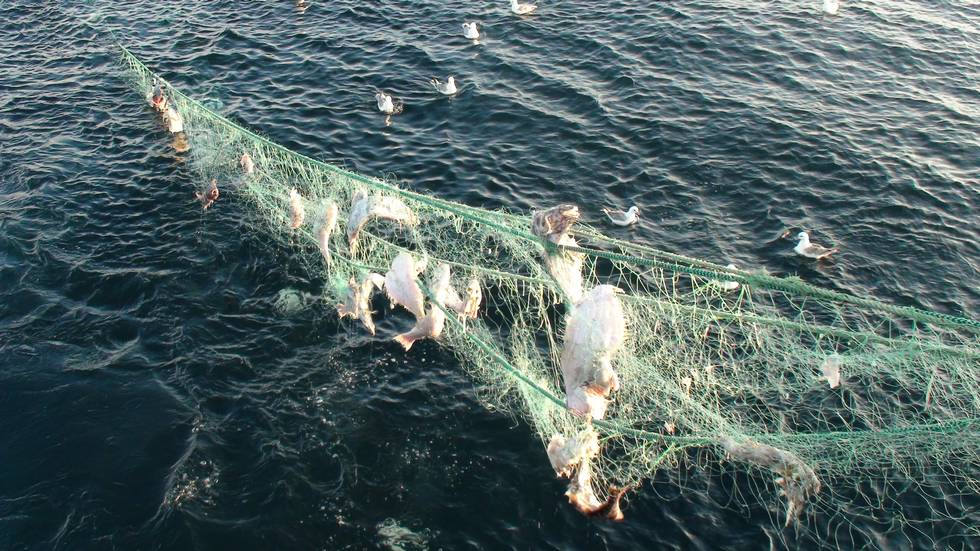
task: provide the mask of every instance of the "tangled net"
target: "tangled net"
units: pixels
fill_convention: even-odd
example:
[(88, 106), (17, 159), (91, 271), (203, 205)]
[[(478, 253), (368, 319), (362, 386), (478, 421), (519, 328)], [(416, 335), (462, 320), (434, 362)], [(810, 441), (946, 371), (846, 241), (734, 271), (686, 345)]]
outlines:
[[(418, 194), (290, 151), (211, 111), (171, 87), (167, 99), (183, 120), (178, 142), (189, 147), (188, 164), (205, 182), (242, 180), (235, 192), (271, 236), (300, 256), (308, 271), (325, 276), (324, 298), (354, 318), (370, 311), (370, 297), (353, 292), (387, 272), (398, 255), (406, 253), (430, 267), (417, 278), (432, 310), (446, 313), (440, 344), (453, 351), (482, 390), (481, 399), (489, 408), (510, 413), (529, 422), (545, 444), (557, 473), (572, 478), (568, 496), (582, 511), (615, 515), (619, 493), (653, 478), (682, 486), (700, 483), (690, 472), (748, 480), (751, 489), (731, 490), (719, 498), (767, 508), (777, 525), (815, 524), (833, 538), (846, 537), (831, 527), (837, 518), (853, 530), (858, 516), (903, 533), (908, 540), (977, 536), (976, 496), (980, 437), (979, 322), (815, 288), (798, 279), (746, 272), (606, 237), (584, 224), (553, 232), (532, 231), (532, 216), (479, 209)], [(619, 385), (600, 389), (610, 400), (604, 416), (575, 415), (567, 408), (561, 362), (566, 327), (580, 294), (589, 297), (602, 284), (619, 288), (614, 300), (625, 318), (626, 337), (610, 357)], [(476, 283), (483, 299), (475, 318), (457, 315), (430, 285), (441, 264), (449, 267), (451, 287), (462, 290)], [(352, 247), (345, 230), (356, 196), (411, 211), (367, 222)], [(137, 91), (148, 94), (158, 77), (124, 47), (121, 54)], [(582, 290), (561, 280), (560, 267), (582, 269)], [(326, 233), (324, 219), (333, 216), (340, 228)], [(239, 159), (247, 152), (252, 165), (245, 176)]]

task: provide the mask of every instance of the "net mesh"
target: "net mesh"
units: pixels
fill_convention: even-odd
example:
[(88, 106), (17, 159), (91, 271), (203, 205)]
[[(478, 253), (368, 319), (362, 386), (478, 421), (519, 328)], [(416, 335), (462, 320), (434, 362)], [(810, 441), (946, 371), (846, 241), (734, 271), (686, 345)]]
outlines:
[[(936, 521), (945, 533), (976, 537), (977, 458), (980, 439), (978, 322), (814, 288), (797, 279), (741, 271), (609, 238), (585, 224), (572, 227), (577, 245), (556, 246), (533, 235), (528, 214), (483, 210), (422, 195), (292, 152), (232, 122), (172, 88), (167, 89), (170, 105), (181, 114), (189, 167), (206, 182), (240, 182), (233, 191), (268, 234), (293, 253), (311, 274), (323, 274), (325, 302), (344, 303), (350, 278), (360, 281), (370, 272), (385, 273), (398, 253), (429, 260), (423, 283), (440, 262), (450, 266), (453, 287), (463, 289), (475, 277), (484, 295), (478, 318), (464, 321), (450, 312), (439, 343), (455, 353), (481, 390), (481, 400), (490, 408), (524, 418), (547, 445), (554, 434), (575, 435), (590, 422), (599, 434), (601, 453), (589, 460), (593, 486), (601, 502), (611, 487), (637, 487), (651, 478), (678, 487), (694, 487), (707, 478), (748, 476), (718, 497), (765, 509), (779, 527), (796, 519), (802, 503), (801, 525), (828, 526), (836, 519), (853, 526), (860, 515), (903, 531), (911, 542), (923, 536), (937, 542)], [(602, 283), (619, 287), (628, 336), (612, 362), (622, 384), (602, 421), (573, 416), (566, 407), (560, 358), (570, 301), (542, 262), (548, 254), (579, 256), (586, 290)], [(369, 221), (352, 252), (345, 230), (353, 196), (361, 190), (399, 199), (417, 216), (418, 224)], [(136, 91), (147, 95), (158, 77), (124, 47), (121, 54)], [(331, 203), (339, 207), (339, 228), (329, 236), (331, 260), (328, 266), (318, 245), (322, 221)], [(307, 218), (295, 229), (289, 190), (297, 189)], [(254, 163), (254, 173), (244, 176), (238, 160), (246, 152)], [(815, 486), (804, 481), (810, 469), (818, 481)], [(830, 385), (835, 369), (840, 375), (839, 386)]]

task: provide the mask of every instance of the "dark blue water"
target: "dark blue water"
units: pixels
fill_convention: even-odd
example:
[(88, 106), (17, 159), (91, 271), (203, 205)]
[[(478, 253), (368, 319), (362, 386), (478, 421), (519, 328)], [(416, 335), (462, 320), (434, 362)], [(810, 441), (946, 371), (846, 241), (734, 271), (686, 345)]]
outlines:
[[(190, 194), (197, 182), (168, 148), (168, 139), (124, 80), (108, 41), (111, 32), (189, 94), (293, 149), (373, 175), (394, 174), (406, 187), (479, 206), (523, 209), (573, 201), (591, 218), (604, 206), (641, 205), (642, 223), (613, 235), (706, 259), (800, 277), (827, 287), (976, 318), (980, 245), (980, 7), (969, 1), (919, 3), (845, 1), (837, 18), (820, 14), (816, 2), (547, 2), (535, 18), (514, 18), (502, 2), (316, 2), (303, 14), (287, 2), (184, 2), (2, 2), (0, 12), (0, 549), (679, 548), (767, 548), (774, 526), (764, 509), (727, 508), (703, 496), (680, 494), (665, 477), (631, 494), (621, 526), (584, 519), (566, 504), (537, 437), (521, 422), (485, 409), (451, 355), (426, 342), (406, 354), (337, 322), (331, 309), (308, 297), (319, 291), (291, 258), (256, 230), (232, 195), (204, 215)], [(822, 534), (822, 518), (809, 518), (810, 536), (783, 535), (789, 543), (913, 549), (924, 541), (891, 531), (888, 519), (863, 522), (851, 533)], [(789, 227), (810, 229), (816, 241), (842, 247), (835, 260), (817, 265), (799, 261), (779, 235)], [(406, 111), (387, 128), (373, 105), (376, 86), (406, 100)], [(427, 77), (454, 74), (463, 90), (449, 101), (426, 90)], [(487, 37), (476, 47), (460, 35), (465, 19), (480, 20)], [(284, 313), (276, 299), (284, 289), (295, 290), (304, 306)]]

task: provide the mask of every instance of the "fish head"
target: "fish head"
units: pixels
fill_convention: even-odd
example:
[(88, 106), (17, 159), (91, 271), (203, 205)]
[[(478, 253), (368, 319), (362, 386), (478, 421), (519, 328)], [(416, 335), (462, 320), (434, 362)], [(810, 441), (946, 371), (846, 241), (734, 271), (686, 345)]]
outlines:
[(540, 237), (546, 237), (550, 238), (557, 243), (573, 224), (579, 220), (580, 216), (577, 206), (569, 204), (562, 204), (545, 210), (534, 212), (532, 216), (532, 231)]

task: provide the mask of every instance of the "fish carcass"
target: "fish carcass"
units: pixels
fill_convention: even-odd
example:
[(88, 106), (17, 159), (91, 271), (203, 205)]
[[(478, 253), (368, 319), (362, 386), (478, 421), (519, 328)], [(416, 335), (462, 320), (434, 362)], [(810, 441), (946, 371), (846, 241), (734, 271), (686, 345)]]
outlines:
[(290, 228), (296, 229), (303, 225), (305, 218), (305, 212), (301, 196), (299, 194), (295, 188), (291, 188), (289, 192), (291, 215)]
[(617, 296), (622, 290), (610, 285), (599, 285), (591, 290), (579, 303), (570, 318), (566, 327), (561, 358), (561, 365), (566, 393), (566, 404), (573, 413), (590, 416), (594, 419), (602, 419), (606, 409), (610, 392), (619, 389), (620, 385), (617, 375), (611, 366), (611, 359), (625, 341), (626, 327), (622, 306)]
[(331, 201), (325, 208), (323, 218), (317, 232), (318, 242), (320, 250), (328, 266), (331, 264), (331, 254), (329, 248), (329, 240), (332, 230), (336, 225), (338, 214), (338, 209), (337, 204)]
[(458, 313), (464, 319), (475, 319), (477, 315), (482, 298), (482, 293), (479, 281), (475, 276), (469, 282), (467, 286), (465, 298), (461, 298), (455, 289), (450, 287), (447, 294), (446, 302), (446, 306)]
[[(573, 304), (578, 303), (581, 299), (583, 292), (582, 270), (584, 262), (584, 254), (576, 251), (552, 250), (546, 249), (544, 253), (544, 263), (547, 270), (556, 281), (561, 289)], [(535, 211), (532, 216), (532, 233), (557, 245), (574, 247), (578, 244), (568, 233), (571, 227), (580, 217), (577, 206), (564, 204), (542, 211)]]
[(415, 341), (426, 338), (438, 338), (442, 333), (445, 322), (445, 313), (443, 309), (450, 286), (450, 266), (441, 263), (436, 269), (433, 279), (428, 285), (433, 295), (430, 305), (428, 314), (418, 320), (416, 324), (409, 332), (397, 336), (393, 339), (403, 346), (406, 351), (410, 350)]
[(359, 233), (365, 224), (373, 218), (379, 218), (386, 219), (410, 226), (416, 225), (418, 221), (415, 215), (409, 207), (399, 199), (391, 196), (384, 196), (379, 193), (369, 195), (364, 189), (356, 191), (352, 199), (352, 204), (347, 226), (348, 241), (351, 251), (355, 250)]
[(424, 298), (415, 278), (425, 269), (425, 261), (417, 265), (410, 254), (402, 252), (393, 261), (390, 269), (385, 276), (385, 287), (387, 295), (393, 304), (400, 304), (412, 313), (419, 319), (425, 318), (424, 309)]
[(364, 325), (372, 335), (376, 334), (373, 319), (373, 313), (370, 308), (370, 300), (375, 288), (382, 289), (385, 284), (385, 279), (379, 273), (368, 273), (359, 284), (353, 276), (349, 279), (345, 303), (336, 305), (340, 318), (349, 317), (361, 320)]
[(599, 450), (598, 433), (590, 426), (568, 439), (560, 434), (554, 434), (549, 442), (547, 449), (549, 460), (557, 475), (566, 478), (570, 477), (575, 468), (583, 462), (598, 456)]

